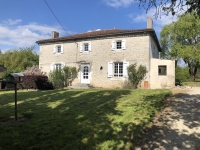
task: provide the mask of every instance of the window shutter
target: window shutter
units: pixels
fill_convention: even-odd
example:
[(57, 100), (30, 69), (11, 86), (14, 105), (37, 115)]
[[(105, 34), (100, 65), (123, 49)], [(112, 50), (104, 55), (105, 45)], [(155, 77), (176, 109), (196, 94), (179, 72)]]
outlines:
[(126, 48), (126, 41), (124, 40), (122, 40), (122, 49), (125, 50)]
[(63, 55), (63, 45), (61, 45), (61, 52)]
[(129, 66), (129, 62), (123, 62), (123, 77), (128, 77), (128, 72), (127, 67)]
[(112, 62), (108, 62), (108, 77), (112, 77), (113, 72), (113, 68), (112, 67), (113, 63)]
[(51, 64), (50, 67), (50, 71), (53, 71), (54, 69), (54, 64)]
[(57, 47), (58, 46), (54, 46), (53, 54), (54, 53), (55, 55)]
[(88, 43), (88, 48), (90, 52), (91, 50), (91, 43)]
[(111, 50), (115, 50), (115, 48), (116, 42), (114, 41), (112, 41), (111, 46)]
[(80, 44), (80, 52), (84, 51), (83, 50), (83, 44)]
[(63, 69), (65, 65), (64, 63), (61, 63), (61, 69)]

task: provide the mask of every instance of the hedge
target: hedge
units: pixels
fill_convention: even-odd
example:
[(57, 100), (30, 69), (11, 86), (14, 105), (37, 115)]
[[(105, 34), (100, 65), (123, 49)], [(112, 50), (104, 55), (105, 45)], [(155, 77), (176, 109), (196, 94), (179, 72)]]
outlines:
[(23, 83), (22, 81), (22, 83), (17, 85), (19, 89), (36, 89), (45, 90), (49, 90), (53, 89), (53, 87), (52, 83), (51, 83), (48, 81), (48, 77), (43, 75), (24, 75), (22, 78)]

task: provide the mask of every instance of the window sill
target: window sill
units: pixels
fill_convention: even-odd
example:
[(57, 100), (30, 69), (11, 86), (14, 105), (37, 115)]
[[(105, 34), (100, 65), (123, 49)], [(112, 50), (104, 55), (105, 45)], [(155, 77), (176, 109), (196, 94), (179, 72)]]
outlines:
[(126, 49), (114, 49), (116, 50), (112, 50), (112, 52), (121, 52), (125, 50)]

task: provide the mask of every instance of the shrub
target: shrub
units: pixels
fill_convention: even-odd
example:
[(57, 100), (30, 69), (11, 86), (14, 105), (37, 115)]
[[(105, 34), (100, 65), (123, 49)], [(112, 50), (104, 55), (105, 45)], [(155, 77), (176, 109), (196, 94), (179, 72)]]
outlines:
[(49, 74), (49, 78), (50, 80), (53, 84), (54, 88), (58, 89), (60, 88), (64, 88), (62, 87), (71, 85), (72, 81), (76, 78), (78, 73), (76, 67), (72, 67), (66, 66), (62, 69), (56, 69), (50, 72)]
[(66, 86), (67, 86), (71, 85), (73, 80), (76, 78), (78, 73), (76, 67), (72, 67), (66, 66), (63, 68), (64, 74), (65, 87)]
[(129, 79), (132, 84), (134, 88), (137, 88), (139, 84), (143, 79), (145, 76), (147, 72), (147, 70), (145, 66), (141, 65), (137, 68), (139, 69), (136, 69), (137, 65), (136, 63), (131, 65), (127, 68), (128, 72)]
[(53, 85), (48, 81), (48, 77), (43, 75), (24, 75), (22, 78), (22, 82), (23, 80), (22, 84), (18, 84), (18, 88), (23, 89), (37, 89), (46, 90), (53, 89)]
[(52, 71), (49, 73), (49, 79), (51, 83), (52, 81), (52, 83), (55, 89), (56, 88), (57, 89), (65, 87), (64, 86), (64, 73), (62, 69), (56, 69)]

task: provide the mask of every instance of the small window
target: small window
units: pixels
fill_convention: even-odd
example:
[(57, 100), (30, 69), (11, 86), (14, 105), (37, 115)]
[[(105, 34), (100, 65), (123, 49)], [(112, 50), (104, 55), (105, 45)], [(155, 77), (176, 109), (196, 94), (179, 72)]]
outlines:
[(167, 75), (167, 66), (158, 66), (158, 75)]
[(117, 41), (116, 44), (116, 49), (122, 49), (122, 42), (121, 41)]
[(62, 55), (63, 51), (63, 45), (55, 45), (54, 48), (53, 54), (54, 52), (54, 54), (59, 53), (60, 54), (61, 53)]
[(126, 41), (124, 40), (119, 40), (115, 41), (112, 41), (111, 44), (111, 50), (125, 50), (126, 48)]
[(89, 46), (88, 43), (85, 43), (84, 46), (84, 51), (88, 51), (89, 50)]
[(59, 46), (61, 45), (57, 46), (57, 53), (61, 53), (61, 46)]
[(89, 42), (87, 43), (80, 43), (80, 48), (79, 46), (80, 50), (79, 48), (80, 52), (91, 52), (92, 51), (91, 48), (91, 43)]
[(114, 77), (123, 77), (123, 63), (121, 62), (119, 63), (114, 63)]
[(60, 70), (61, 70), (62, 66), (61, 64), (55, 64), (55, 69)]

